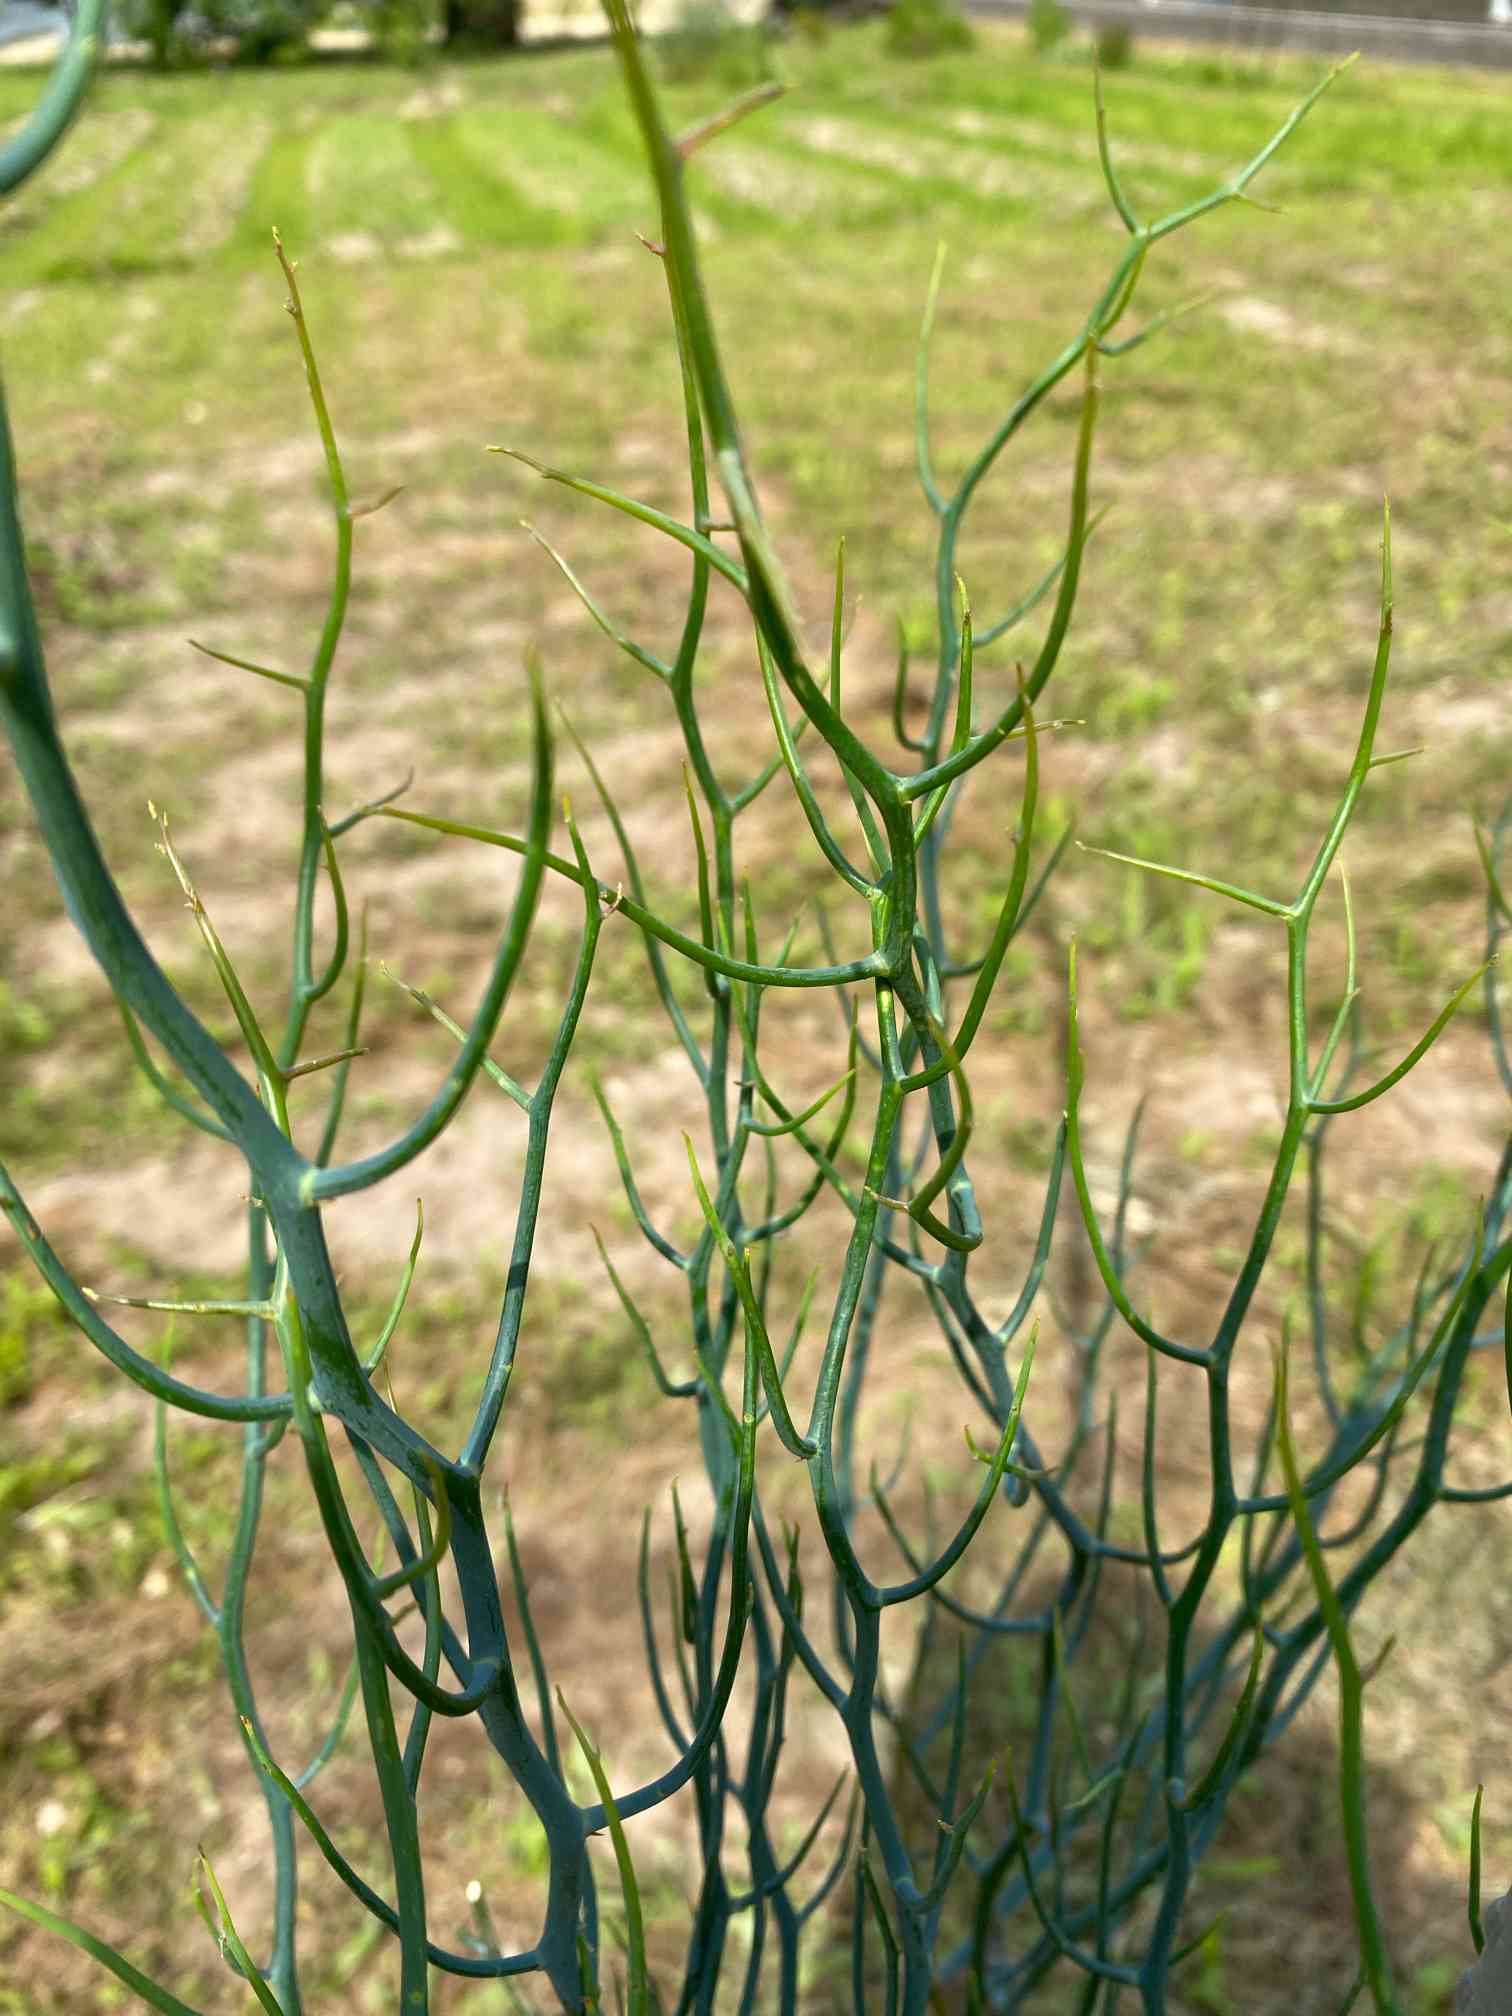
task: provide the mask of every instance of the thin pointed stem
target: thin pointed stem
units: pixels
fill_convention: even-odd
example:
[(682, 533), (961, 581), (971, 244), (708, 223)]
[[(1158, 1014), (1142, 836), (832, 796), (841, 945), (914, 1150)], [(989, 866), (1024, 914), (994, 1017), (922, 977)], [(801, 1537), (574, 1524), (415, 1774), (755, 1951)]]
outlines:
[(1292, 912), (1289, 906), (1209, 876), (1109, 850), (1078, 841), (1074, 845), (1081, 851), (1172, 880), (1203, 888), (1246, 906), (1282, 919), (1288, 918)]
[(1207, 1365), (1209, 1354), (1166, 1338), (1134, 1310), (1103, 1239), (1087, 1179), (1081, 1141), (1080, 1102), (1084, 1077), (1077, 1006), (1076, 949), (1073, 939), (1069, 961), (1068, 1007), (1068, 1094), (1066, 1111), (1067, 1145), (1078, 1203), (1099, 1273), (1112, 1302), (1128, 1326), (1142, 1342), (1165, 1355), (1187, 1363)]
[(211, 647), (191, 637), (188, 641), (191, 647), (203, 655), (223, 664), (255, 675), (263, 679), (303, 692), (308, 692), (310, 683), (307, 677), (283, 672)]
[(1364, 1091), (1349, 1097), (1328, 1101), (1308, 1099), (1308, 1110), (1321, 1115), (1336, 1114), (1355, 1110), (1376, 1100), (1408, 1074), (1434, 1044), (1467, 996), (1496, 961), (1494, 957), (1485, 962), (1458, 987), (1428, 1029), (1397, 1066)]
[(938, 515), (944, 515), (946, 502), (933, 474), (929, 434), (929, 365), (934, 326), (947, 249), (943, 240), (937, 248), (928, 285), (916, 354), (915, 385), (915, 429), (916, 463), (920, 484), (931, 509)]
[(699, 122), (679, 135), (675, 143), (678, 151), (685, 160), (709, 142), (754, 112), (784, 95), (787, 87), (779, 80), (768, 80), (743, 93), (720, 111)]
[[(368, 1187), (408, 1164), (445, 1130), (478, 1073), (527, 947), (545, 871), (546, 844), (551, 818), (552, 742), (539, 680), (533, 682), (533, 781), (530, 822), (523, 867), (510, 916), (471, 1029), (448, 1076), (422, 1116), (404, 1133), (386, 1147), (352, 1164), (307, 1170), (300, 1188), (306, 1202), (321, 1202)], [(572, 878), (581, 882), (581, 872), (574, 869)]]
[(615, 626), (589, 592), (566, 559), (529, 520), (521, 520), (521, 526), (554, 563), (599, 629), (623, 652), (664, 683), (671, 682), (672, 668), (638, 644)]
[(1136, 236), (1141, 232), (1138, 221), (1124, 193), (1113, 163), (1108, 136), (1101, 67), (1094, 54), (1093, 73), (1098, 153), (1109, 197), (1129, 233)]

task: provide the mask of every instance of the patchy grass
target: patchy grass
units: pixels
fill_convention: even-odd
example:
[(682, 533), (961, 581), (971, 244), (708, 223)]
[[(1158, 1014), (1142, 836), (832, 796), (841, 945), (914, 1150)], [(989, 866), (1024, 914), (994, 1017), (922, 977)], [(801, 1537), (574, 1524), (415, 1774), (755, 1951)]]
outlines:
[[(413, 803), (509, 823), (524, 797), (523, 653), (531, 643), (589, 743), (635, 780), (629, 798), (655, 892), (689, 914), (677, 736), (515, 522), (529, 514), (626, 626), (656, 644), (680, 614), (679, 563), (622, 522), (487, 456), (490, 441), (580, 468), (681, 510), (677, 387), (659, 276), (634, 231), (655, 229), (629, 125), (604, 54), (106, 80), (50, 174), (0, 224), (0, 326), (60, 716), (110, 858), (152, 941), (196, 1006), (225, 1023), (153, 846), (149, 795), (174, 829), (257, 999), (277, 998), (286, 934), (297, 754), (282, 693), (198, 658), (186, 641), (297, 668), (318, 630), (329, 561), (318, 459), (269, 245), (276, 223), (302, 262), (302, 281), (355, 494), (405, 493), (362, 526), (351, 624), (338, 666), (330, 775), (338, 809), (414, 770)], [(1504, 280), (1512, 224), (1512, 85), (1457, 73), (1353, 72), (1259, 185), (1285, 221), (1234, 208), (1163, 249), (1150, 265), (1150, 309), (1215, 298), (1128, 362), (1110, 368), (1095, 489), (1115, 509), (1097, 537), (1056, 710), (1083, 718), (1046, 746), (1055, 813), (1082, 836), (1284, 893), (1338, 791), (1372, 654), (1380, 497), (1390, 491), (1397, 540), (1397, 661), (1383, 744), (1426, 750), (1373, 779), (1350, 855), (1372, 1038), (1402, 1048), (1479, 955), (1478, 873), (1466, 813), (1494, 809), (1508, 773), (1512, 336)], [(910, 67), (887, 59), (874, 27), (780, 52), (795, 89), (711, 150), (697, 172), (706, 256), (749, 434), (805, 609), (823, 614), (833, 539), (843, 529), (860, 600), (847, 675), (867, 726), (885, 736), (892, 622), (927, 649), (928, 519), (911, 472), (914, 330), (935, 245), (950, 246), (935, 350), (935, 457), (947, 476), (1077, 322), (1113, 245), (1079, 52), (1032, 62), (1016, 36), (987, 33), (977, 54)], [(150, 1421), (14, 1270), (0, 1292), (0, 1879), (65, 1907), (192, 1996), (226, 1996), (219, 1960), (197, 1943), (178, 1879), (203, 1836), (244, 1931), (258, 1934), (264, 1835), (213, 1657), (161, 1546), (151, 1490)], [(982, 1039), (978, 1107), (1001, 1168), (988, 1197), (1027, 1224), (1060, 1097), (1058, 993), (1071, 929), (1084, 942), (1089, 1116), (1108, 1174), (1136, 1090), (1152, 1090), (1139, 1198), (1161, 1241), (1159, 1316), (1196, 1332), (1248, 1223), (1282, 1062), (1279, 940), (1246, 914), (1074, 853)], [(116, 1288), (235, 1278), (242, 1169), (158, 1115), (64, 917), (22, 800), (1, 775), (0, 1143), (31, 1203), (86, 1278)], [(625, 1238), (612, 1167), (580, 1070), (569, 1075), (551, 1185), (559, 1221), (545, 1242), (503, 1457), (555, 1672), (591, 1727), (625, 1727), (626, 1694), (643, 1687), (634, 1621), (600, 1618), (591, 1660), (570, 1592), (630, 1572), (636, 1511), (690, 1461), (593, 1260), (588, 1216), (624, 1245), (637, 1290), (678, 1349), (675, 1304)], [(1512, 1607), (1486, 1577), (1478, 1614), (1446, 1597), (1469, 1521), (1503, 1530), (1502, 1508), (1449, 1510), (1366, 1620), (1401, 1639), (1369, 1710), (1383, 1732), (1391, 1895), (1416, 2012), (1447, 2008), (1447, 1969), (1465, 1954), (1457, 1903), (1469, 1792), (1508, 1708)], [(1386, 1323), (1411, 1275), (1413, 1241), (1462, 1231), (1487, 1183), (1502, 1119), (1474, 1008), (1419, 1077), (1337, 1135), (1335, 1289), (1368, 1328)], [(464, 1416), (493, 1330), (519, 1144), (486, 1089), (420, 1175), (431, 1226), (412, 1318), (393, 1354), (400, 1396), (445, 1441)], [(1325, 1716), (1234, 1838), (1211, 1911), (1257, 1859), (1303, 1857), (1262, 1926), (1240, 1911), (1206, 1956), (1191, 2008), (1311, 2009), (1276, 1967), (1305, 1951), (1318, 2009), (1339, 2002), (1348, 1970)], [(1110, 119), (1134, 202), (1192, 198), (1245, 159), (1313, 77), (1291, 61), (1235, 81), (1206, 59), (1143, 53), (1109, 88)], [(510, 875), (411, 832), (369, 826), (353, 837), (348, 874), (370, 903), (374, 950), (407, 979), (465, 1006), (507, 903)], [(274, 1467), (257, 1673), (283, 1745), (309, 1748), (342, 1680), (339, 1606), (289, 1464)], [(673, 1120), (689, 1117), (633, 948), (612, 934), (582, 1054), (605, 1076), (662, 1219), (692, 1224)], [(1073, 409), (1053, 402), (990, 489), (962, 555), (974, 603), (989, 622), (1052, 558), (1061, 536)], [(462, 1884), (480, 1868), (511, 1903), (501, 1922), (527, 1934), (539, 1846), (498, 1782), (477, 1792), (476, 1757), (438, 1736), (436, 1897), (460, 1916)], [(447, 1042), (375, 979), (369, 1055), (354, 1078), (354, 1142), (413, 1112), (443, 1066)], [(309, 1858), (311, 2006), (386, 2007), (387, 1975)], [(408, 1242), (407, 1188), (330, 1214), (364, 1335), (378, 1320)], [(107, 2005), (88, 1963), (0, 1926), (0, 2012), (34, 2016)], [(733, 612), (717, 607), (708, 634), (709, 721), (721, 761), (764, 734), (759, 688)], [(233, 1437), (180, 1427), (172, 1438), (185, 1515), (210, 1564), (223, 1544)], [(572, 951), (571, 906), (548, 906), (504, 1046), (528, 1076)], [(967, 793), (954, 917), (979, 936), (1005, 859), (1004, 810), (990, 791)], [(790, 912), (814, 892), (776, 799), (751, 847), (764, 915)], [(957, 1395), (899, 1340), (898, 1382), (942, 1394), (945, 1425), (915, 1431), (919, 1462), (960, 1490)], [(1244, 1406), (1263, 1407), (1267, 1326), (1301, 1277), (1299, 1242), (1283, 1241), (1258, 1321)], [(374, 1813), (360, 1770), (332, 1767), (322, 1809), (340, 1840), (364, 1848)], [(1505, 1469), (1505, 1418), (1493, 1382), (1476, 1394), (1467, 1482)], [(671, 1912), (687, 1843), (674, 1822), (647, 1829), (644, 1875)], [(1200, 1501), (1201, 1481), (1164, 1447), (1173, 1524)], [(1500, 1883), (1512, 1832), (1488, 1802), (1488, 1876)], [(1087, 1292), (1069, 1233), (1059, 1293), (1074, 1316)], [(20, 113), (37, 81), (0, 73), (0, 119)], [(217, 1336), (192, 1340), (195, 1370), (233, 1377)], [(794, 1055), (839, 1033), (791, 1008)], [(649, 1731), (610, 1762), (660, 1767)], [(879, 1398), (875, 1446), (890, 1450), (901, 1418)], [(1006, 655), (984, 657), (985, 696), (1008, 688)], [(1009, 1284), (1023, 1257), (1006, 1246), (983, 1274)], [(803, 1266), (823, 1257), (824, 1221), (795, 1243)], [(697, 84), (676, 87), (688, 117), (710, 105)], [(602, 820), (587, 820), (595, 858), (612, 858)]]

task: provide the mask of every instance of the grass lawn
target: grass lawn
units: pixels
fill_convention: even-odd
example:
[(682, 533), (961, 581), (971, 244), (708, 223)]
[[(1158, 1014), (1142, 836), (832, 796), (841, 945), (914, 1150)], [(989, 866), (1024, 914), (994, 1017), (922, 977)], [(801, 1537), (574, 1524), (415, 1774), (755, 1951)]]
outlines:
[[(525, 802), (525, 652), (616, 774), (663, 905), (693, 914), (677, 732), (659, 692), (597, 633), (520, 518), (562, 547), (621, 625), (664, 650), (680, 623), (683, 568), (652, 536), (482, 449), (502, 442), (683, 513), (679, 401), (646, 183), (607, 55), (588, 48), (490, 63), (105, 78), (60, 156), (0, 216), (0, 337), (58, 713), (108, 856), (164, 964), (219, 1030), (226, 1024), (145, 810), (160, 804), (253, 994), (272, 1004), (284, 971), (300, 760), (286, 693), (196, 655), (185, 639), (296, 671), (318, 635), (331, 559), (319, 460), (269, 228), (293, 251), (355, 497), (403, 494), (359, 528), (356, 585), (332, 703), (332, 810), (372, 799), (413, 770), (416, 807), (513, 827)], [(1481, 956), (1483, 892), (1468, 815), (1499, 810), (1512, 756), (1504, 693), (1512, 651), (1512, 79), (1357, 66), (1255, 186), (1282, 218), (1232, 205), (1151, 257), (1144, 308), (1207, 304), (1108, 372), (1093, 501), (1107, 506), (1054, 702), (1082, 723), (1047, 743), (1046, 792), (1085, 840), (1288, 895), (1340, 789), (1370, 672), (1382, 495), (1395, 528), (1397, 640), (1382, 748), (1424, 751), (1375, 775), (1349, 851), (1370, 1039), (1399, 1054)], [(934, 456), (952, 473), (1082, 319), (1116, 254), (1081, 50), (1037, 62), (1016, 32), (984, 29), (975, 53), (908, 64), (868, 25), (780, 51), (792, 91), (708, 148), (695, 176), (709, 278), (755, 461), (803, 610), (821, 631), (837, 533), (858, 598), (847, 666), (860, 717), (884, 739), (897, 619), (921, 648), (931, 639), (930, 524), (913, 474), (913, 343), (936, 244), (949, 246), (934, 349)], [(184, 1895), (194, 1842), (204, 1840), (250, 1944), (266, 1926), (264, 1824), (209, 1642), (160, 1538), (147, 1403), (84, 1354), (8, 1245), (0, 1250), (0, 1881), (85, 1921), (207, 2010), (241, 2006)], [(1159, 1319), (1198, 1328), (1218, 1310), (1274, 1144), (1285, 1055), (1282, 934), (1209, 896), (1074, 853), (987, 1026), (977, 1103), (1014, 1239), (984, 1258), (989, 1281), (1023, 1272), (1025, 1213), (1063, 1097), (1059, 1000), (1069, 933), (1083, 946), (1090, 1129), (1106, 1174), (1136, 1095), (1152, 1094), (1137, 1201), (1161, 1241), (1146, 1266)], [(644, 1693), (634, 1607), (606, 1595), (631, 1568), (640, 1507), (698, 1466), (678, 1413), (656, 1402), (592, 1250), (593, 1216), (633, 1255), (583, 1070), (565, 1083), (530, 1335), (501, 1455), (556, 1677), (625, 1777), (666, 1760), (624, 1703)], [(0, 769), (0, 1150), (54, 1242), (92, 1284), (138, 1295), (227, 1286), (238, 1263), (240, 1166), (160, 1115), (61, 906), (10, 768)], [(1462, 1895), (1471, 1790), (1487, 1779), (1487, 1895), (1512, 1876), (1505, 1507), (1443, 1509), (1361, 1613), (1362, 1650), (1399, 1640), (1368, 1701), (1381, 1897), (1413, 2016), (1446, 2010), (1467, 1949)], [(1259, 1792), (1245, 1797), (1198, 1904), (1235, 1909), (1182, 1989), (1181, 2011), (1327, 2016), (1354, 1971), (1326, 1688)], [(1477, 997), (1402, 1089), (1337, 1131), (1333, 1283), (1371, 1337), (1392, 1325), (1424, 1240), (1465, 1234), (1506, 1130)], [(421, 1171), (428, 1244), (394, 1377), (405, 1407), (443, 1444), (469, 1412), (499, 1296), (519, 1140), (481, 1095)], [(1200, 196), (1251, 155), (1317, 73), (1287, 58), (1257, 69), (1144, 49), (1106, 88), (1119, 162), (1141, 213)], [(512, 878), (413, 830), (374, 822), (353, 835), (347, 867), (378, 957), (464, 1015), (489, 959)], [(281, 1745), (309, 1748), (342, 1678), (342, 1614), (293, 1462), (282, 1464), (252, 1638)], [(609, 1084), (654, 1209), (688, 1230), (694, 1211), (675, 1131), (687, 1094), (628, 937), (610, 947), (579, 1050)], [(438, 1927), (482, 1874), (507, 1937), (533, 1936), (541, 1844), (475, 1749), (439, 1734), (426, 1825)], [(974, 607), (990, 622), (1059, 551), (1076, 405), (1054, 398), (984, 495), (961, 559)], [(382, 1138), (425, 1099), (449, 1053), (400, 991), (375, 978), (368, 1055), (354, 1077), (356, 1138)], [(313, 1855), (306, 1860), (310, 2008), (391, 2008), (390, 1969)], [(119, 2006), (81, 1955), (0, 1922), (0, 2016)], [(330, 1215), (352, 1300), (377, 1322), (411, 1235), (409, 1179)], [(733, 759), (770, 732), (741, 626), (717, 608), (704, 671), (715, 754)], [(548, 906), (505, 1032), (511, 1070), (539, 1059), (573, 949), (571, 906)], [(171, 1445), (192, 1540), (215, 1562), (233, 1437), (185, 1425)], [(989, 918), (1011, 809), (969, 799), (959, 824), (961, 929)], [(1470, 1390), (1460, 1483), (1508, 1473), (1506, 1399), (1488, 1364)], [(1243, 1404), (1263, 1404), (1271, 1336), (1300, 1280), (1301, 1230), (1289, 1220), (1256, 1327)], [(371, 1868), (381, 1861), (365, 1773), (339, 1761), (322, 1782), (326, 1821)], [(752, 842), (764, 911), (792, 910), (815, 888), (779, 819)], [(688, 1842), (664, 1814), (635, 1838), (661, 1922), (676, 1927)], [(947, 1411), (915, 1426), (918, 1467), (962, 1490), (957, 1393), (927, 1364)], [(1163, 1449), (1173, 1543), (1206, 1482), (1172, 1433)], [(828, 1083), (844, 1038), (794, 1012), (794, 1067)], [(613, 844), (567, 747), (560, 764), (597, 861)], [(1088, 1297), (1072, 1226), (1055, 1274), (1063, 1310)], [(504, 2011), (502, 1992), (446, 1985), (438, 2008)], [(729, 95), (712, 77), (674, 90), (689, 120)], [(0, 121), (20, 114), (40, 80), (4, 71)], [(637, 1255), (636, 1291), (674, 1322), (671, 1291)], [(795, 1719), (795, 1754), (829, 1767), (818, 1720)], [(880, 1396), (868, 1432), (892, 1451), (900, 1409)], [(207, 1380), (236, 1374), (197, 1337), (183, 1349)], [(1343, 975), (1342, 930), (1322, 961), (1320, 997)], [(989, 697), (1012, 690), (1003, 653), (983, 659)]]

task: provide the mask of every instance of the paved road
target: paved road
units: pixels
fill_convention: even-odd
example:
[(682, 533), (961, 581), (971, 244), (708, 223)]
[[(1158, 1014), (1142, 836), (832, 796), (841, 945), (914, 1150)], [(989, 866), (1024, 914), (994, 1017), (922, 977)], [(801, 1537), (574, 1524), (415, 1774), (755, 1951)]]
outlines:
[(5, 0), (0, 6), (0, 47), (42, 35), (55, 39), (64, 26), (60, 7), (35, 4), (35, 0)]
[[(1406, 18), (1364, 13), (1339, 13), (1239, 4), (1211, 4), (1211, 0), (1062, 0), (1068, 13), (1082, 26), (1125, 23), (1140, 37), (1225, 44), (1233, 48), (1278, 47), (1343, 54), (1356, 50), (1373, 57), (1417, 63), (1445, 63), (1485, 68), (1512, 68), (1512, 25)], [(1013, 17), (1026, 15), (1028, 0), (964, 0), (969, 12)]]
[[(1066, 0), (1069, 13), (1086, 26), (1123, 21), (1147, 38), (1220, 42), (1243, 47), (1268, 46), (1346, 52), (1357, 48), (1374, 56), (1417, 62), (1443, 62), (1489, 68), (1512, 68), (1512, 24), (1414, 19), (1380, 15), (1307, 12), (1290, 6), (1273, 8), (1211, 0)], [(66, 25), (63, 9), (29, 0), (0, 0), (0, 51), (11, 50), (11, 59), (45, 60)], [(547, 28), (572, 30), (582, 26), (582, 16), (547, 21), (551, 0), (526, 0), (527, 36)], [(964, 0), (970, 12), (1020, 17), (1027, 12), (1028, 0)], [(734, 11), (747, 16), (760, 9), (761, 0), (734, 0)], [(641, 15), (658, 11), (653, 0)], [(1503, 7), (1512, 10), (1512, 0), (1498, 0)]]

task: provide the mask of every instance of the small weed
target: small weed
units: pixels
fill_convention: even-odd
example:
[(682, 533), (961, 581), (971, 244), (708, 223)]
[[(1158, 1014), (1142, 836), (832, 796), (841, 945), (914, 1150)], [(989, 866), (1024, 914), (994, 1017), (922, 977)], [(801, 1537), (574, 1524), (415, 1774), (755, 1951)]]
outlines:
[(0, 1409), (13, 1407), (31, 1395), (36, 1376), (38, 1352), (50, 1353), (53, 1346), (71, 1350), (77, 1337), (50, 1290), (31, 1273), (18, 1270), (0, 1274)]
[(1194, 81), (1216, 89), (1238, 91), (1258, 91), (1275, 88), (1276, 78), (1274, 66), (1255, 60), (1246, 60), (1232, 53), (1196, 56), (1190, 61), (1189, 70)]

